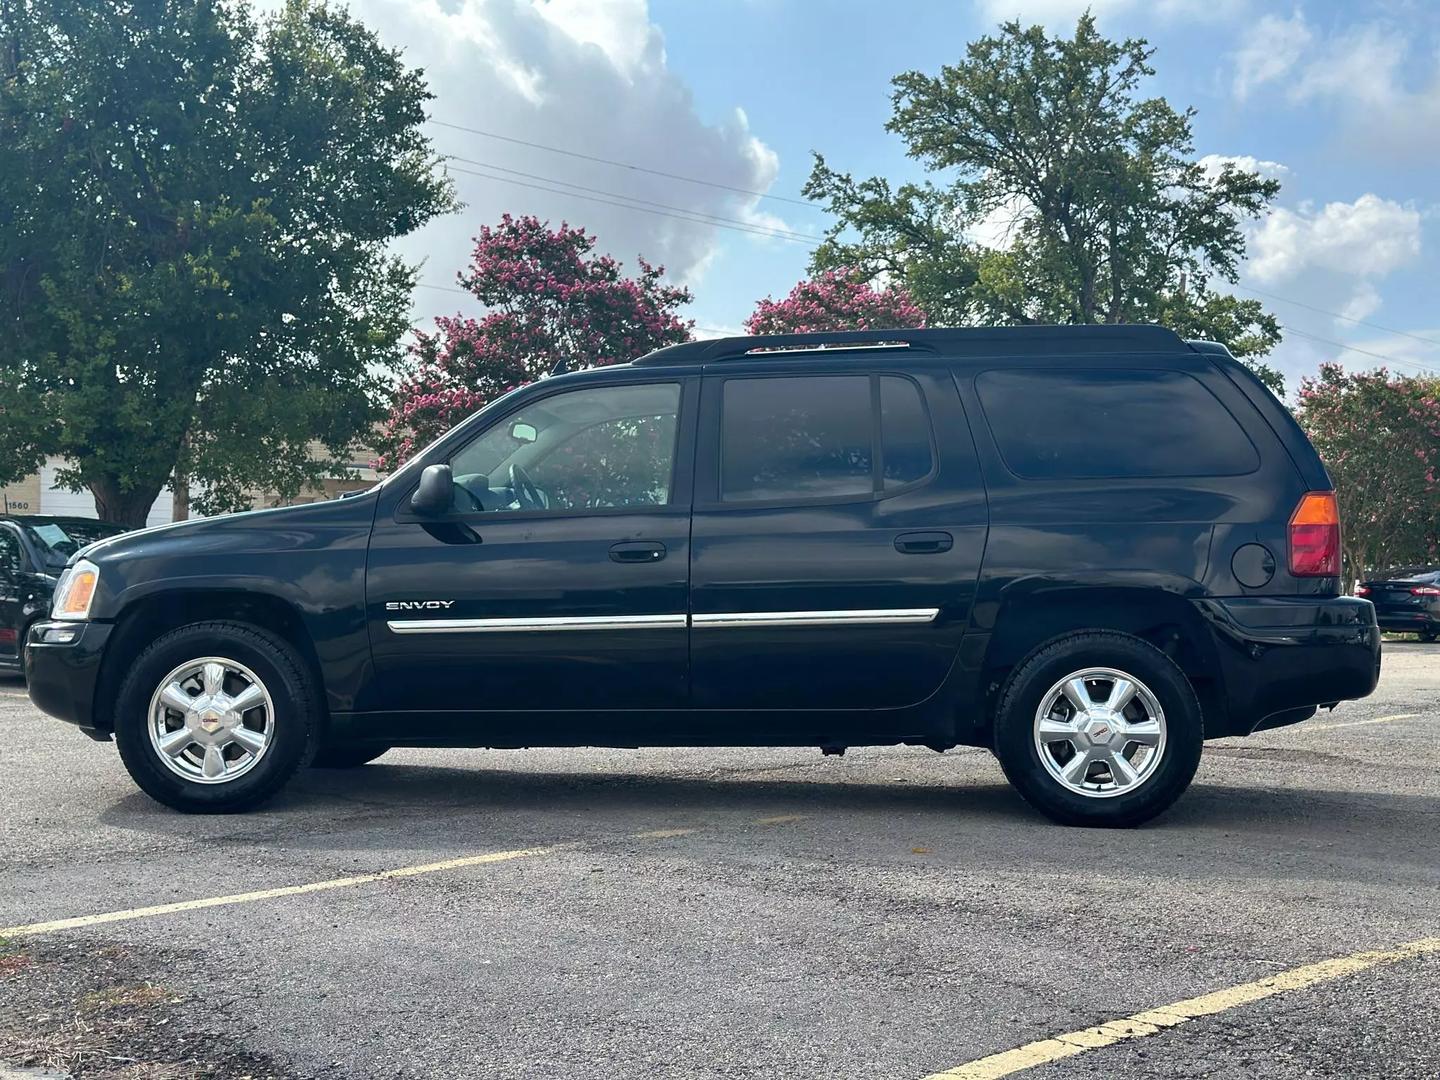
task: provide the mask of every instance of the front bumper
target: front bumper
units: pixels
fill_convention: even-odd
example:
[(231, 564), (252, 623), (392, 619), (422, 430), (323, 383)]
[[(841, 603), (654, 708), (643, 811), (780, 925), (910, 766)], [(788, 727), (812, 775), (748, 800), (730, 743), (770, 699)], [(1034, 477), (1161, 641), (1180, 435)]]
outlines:
[[(103, 649), (113, 629), (112, 623), (43, 621), (31, 626), (27, 640), (25, 673), (32, 702), (44, 712), (59, 719), (79, 726), (94, 737), (107, 738), (109, 734), (94, 727), (94, 698)], [(68, 640), (58, 640), (67, 636), (67, 632), (75, 632)]]
[(1377, 685), (1381, 663), (1380, 634), (1373, 604), (1359, 598), (1251, 597), (1195, 601), (1210, 628), (1217, 649), (1226, 715), (1207, 718), (1206, 738), (1240, 735), (1305, 719), (1319, 706), (1368, 696)]

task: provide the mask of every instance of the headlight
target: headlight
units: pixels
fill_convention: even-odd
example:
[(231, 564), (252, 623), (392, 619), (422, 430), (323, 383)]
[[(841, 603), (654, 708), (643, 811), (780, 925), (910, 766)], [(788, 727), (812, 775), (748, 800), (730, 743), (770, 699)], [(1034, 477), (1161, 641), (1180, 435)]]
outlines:
[(88, 618), (98, 579), (98, 568), (89, 561), (81, 560), (64, 571), (56, 587), (51, 614), (52, 619), (83, 620)]

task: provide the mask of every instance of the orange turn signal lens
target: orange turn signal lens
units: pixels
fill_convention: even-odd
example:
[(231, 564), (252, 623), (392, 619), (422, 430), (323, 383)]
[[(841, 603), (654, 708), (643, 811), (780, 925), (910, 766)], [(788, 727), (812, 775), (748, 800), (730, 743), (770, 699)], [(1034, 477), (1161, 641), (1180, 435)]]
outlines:
[(98, 570), (92, 563), (80, 562), (65, 572), (55, 594), (51, 615), (57, 619), (88, 619), (98, 580)]
[(1309, 492), (1303, 496), (1290, 521), (1290, 525), (1339, 525), (1340, 519), (1336, 494), (1332, 492)]

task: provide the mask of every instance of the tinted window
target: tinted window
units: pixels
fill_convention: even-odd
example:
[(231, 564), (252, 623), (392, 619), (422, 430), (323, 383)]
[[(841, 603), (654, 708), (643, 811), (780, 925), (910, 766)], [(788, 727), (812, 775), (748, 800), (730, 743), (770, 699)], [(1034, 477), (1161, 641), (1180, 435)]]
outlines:
[(21, 556), (21, 550), (18, 536), (10, 528), (0, 527), (0, 575), (12, 575), (20, 572), (22, 563)]
[(880, 382), (883, 482), (884, 489), (890, 489), (920, 480), (930, 473), (932, 466), (932, 447), (930, 423), (917, 385), (908, 379), (896, 376), (881, 376)]
[(873, 415), (870, 376), (763, 377), (728, 379), (724, 384), (722, 431), (722, 498), (726, 501), (784, 500), (868, 494), (874, 490), (872, 443)]
[(111, 523), (97, 521), (68, 521), (63, 524), (48, 522), (27, 527), (27, 532), (35, 546), (40, 550), (42, 559), (50, 568), (63, 568), (71, 555), (83, 547), (97, 540), (119, 534), (125, 531)]
[(1034, 478), (1100, 478), (1221, 476), (1251, 473), (1260, 463), (1254, 447), (1229, 411), (1197, 380), (1181, 372), (1144, 370), (1046, 370), (985, 371), (977, 379), (977, 388), (992, 431), (1008, 469), (1019, 476)]
[(660, 506), (669, 502), (674, 461), (680, 385), (668, 383), (584, 388), (550, 396), (518, 410), (484, 432), (452, 457), (456, 511), (544, 510), (577, 511)]

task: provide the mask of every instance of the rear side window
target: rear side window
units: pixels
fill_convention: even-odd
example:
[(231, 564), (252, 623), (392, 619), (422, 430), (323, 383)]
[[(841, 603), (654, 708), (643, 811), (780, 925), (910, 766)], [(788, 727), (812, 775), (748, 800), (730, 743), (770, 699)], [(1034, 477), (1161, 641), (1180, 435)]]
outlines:
[(991, 370), (978, 375), (976, 386), (989, 424), (1008, 470), (1024, 478), (1145, 478), (1242, 475), (1259, 467), (1257, 450), (1228, 409), (1196, 379), (1182, 372), (1157, 370), (1071, 369)]
[(882, 489), (889, 490), (915, 482), (929, 475), (933, 466), (930, 422), (918, 386), (907, 378), (896, 376), (880, 376), (880, 393), (883, 475)]
[(874, 489), (873, 410), (870, 376), (840, 376), (737, 378), (724, 382), (721, 483), (723, 501), (759, 501), (832, 497), (872, 493)]
[(933, 430), (918, 384), (900, 375), (824, 375), (785, 377), (738, 377), (725, 380), (722, 405), (721, 490), (725, 502), (778, 501), (864, 496), (897, 490), (925, 479), (934, 471)]

